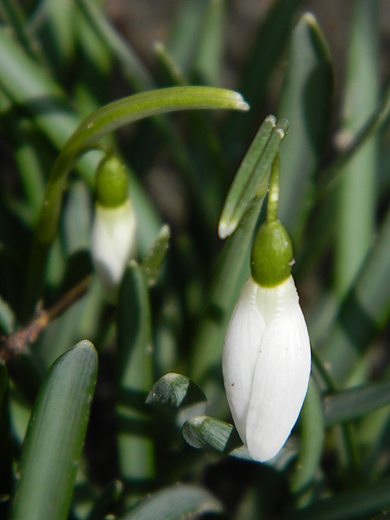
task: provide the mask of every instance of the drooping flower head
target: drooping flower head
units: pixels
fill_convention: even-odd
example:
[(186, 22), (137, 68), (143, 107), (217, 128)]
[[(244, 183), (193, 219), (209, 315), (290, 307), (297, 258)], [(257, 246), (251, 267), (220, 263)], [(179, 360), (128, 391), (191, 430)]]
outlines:
[(274, 194), (271, 188), (267, 220), (258, 230), (252, 247), (251, 260), (251, 275), (244, 285), (231, 317), (226, 333), (222, 361), (222, 367), (226, 394), (235, 425), (252, 458), (259, 461), (269, 460), (278, 453), (286, 441), (299, 415), (307, 391), (311, 365), (310, 343), (304, 317), (299, 304), (299, 299), (291, 273), (293, 258), (292, 245), (286, 230), (276, 218), (276, 208), (272, 208)]
[(95, 269), (106, 297), (111, 303), (115, 303), (117, 299), (120, 283), (125, 269), (130, 259), (135, 257), (137, 249), (136, 222), (132, 203), (128, 195), (128, 180), (124, 165), (114, 156), (110, 155), (101, 160), (96, 173), (95, 182), (96, 201), (94, 222), (92, 232), (92, 257)]

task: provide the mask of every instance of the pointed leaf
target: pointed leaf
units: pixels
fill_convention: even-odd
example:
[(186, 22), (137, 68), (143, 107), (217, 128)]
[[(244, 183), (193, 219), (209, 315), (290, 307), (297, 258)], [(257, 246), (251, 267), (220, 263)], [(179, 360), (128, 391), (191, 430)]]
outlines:
[(97, 354), (92, 344), (86, 340), (77, 344), (74, 348), (63, 355), (52, 365), (43, 382), (33, 409), (25, 439), (20, 470), (20, 475), (15, 494), (11, 518), (15, 520), (35, 520), (46, 518), (53, 520), (66, 520), (73, 491), (78, 462), (81, 455), (97, 373)]
[(270, 114), (264, 121), (260, 127), (245, 156), (236, 174), (226, 199), (221, 215), (219, 223), (218, 234), (222, 240), (229, 236), (234, 232), (248, 207), (255, 196), (264, 197), (268, 188), (269, 171), (275, 157), (288, 129), (289, 124), (287, 120), (282, 119), (276, 124), (276, 118)]

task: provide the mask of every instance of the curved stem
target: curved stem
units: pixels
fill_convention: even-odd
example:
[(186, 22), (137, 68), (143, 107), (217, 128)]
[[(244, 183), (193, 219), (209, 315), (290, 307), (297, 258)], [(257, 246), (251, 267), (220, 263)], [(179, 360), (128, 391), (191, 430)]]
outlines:
[(267, 222), (271, 222), (276, 220), (277, 216), (278, 205), (279, 199), (279, 189), (280, 167), (280, 156), (278, 152), (272, 164), (270, 178), (270, 185), (268, 198), (267, 213), (266, 218)]

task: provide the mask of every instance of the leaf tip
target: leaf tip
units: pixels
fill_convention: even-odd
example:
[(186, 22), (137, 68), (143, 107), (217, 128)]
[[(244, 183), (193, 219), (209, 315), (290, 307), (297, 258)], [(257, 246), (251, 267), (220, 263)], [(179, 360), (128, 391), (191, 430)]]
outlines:
[(236, 220), (232, 221), (220, 220), (218, 227), (218, 235), (220, 239), (224, 240), (227, 238), (236, 230), (238, 223)]

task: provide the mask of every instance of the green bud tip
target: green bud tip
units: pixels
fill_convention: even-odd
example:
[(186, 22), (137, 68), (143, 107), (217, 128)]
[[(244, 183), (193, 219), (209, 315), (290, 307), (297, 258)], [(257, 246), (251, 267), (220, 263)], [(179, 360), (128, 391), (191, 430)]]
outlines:
[(108, 208), (115, 208), (124, 204), (128, 197), (128, 178), (125, 170), (125, 166), (113, 155), (109, 155), (102, 159), (97, 168), (95, 179), (95, 193), (97, 202), (102, 206)]
[(251, 255), (251, 270), (253, 279), (260, 285), (264, 287), (274, 287), (279, 285), (289, 277), (291, 273), (293, 262), (293, 248), (288, 233), (279, 220), (274, 220), (261, 225), (257, 232), (252, 246)]

